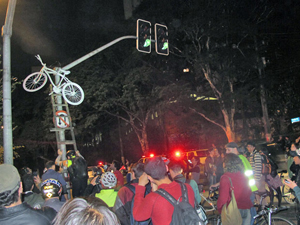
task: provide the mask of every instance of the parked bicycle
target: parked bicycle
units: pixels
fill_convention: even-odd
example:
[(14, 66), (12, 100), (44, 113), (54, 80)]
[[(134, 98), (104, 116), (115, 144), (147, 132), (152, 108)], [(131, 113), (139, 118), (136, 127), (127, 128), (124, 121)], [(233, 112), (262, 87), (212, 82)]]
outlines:
[(201, 200), (201, 204), (205, 210), (207, 212), (211, 211), (215, 211), (216, 209), (216, 205), (215, 207), (214, 201), (216, 202), (218, 198), (218, 187), (216, 188), (212, 189), (214, 190), (209, 190), (208, 198), (207, 196), (206, 198), (201, 190), (200, 192)]
[[(40, 61), (42, 65), (42, 69), (38, 72), (32, 73), (26, 77), (23, 83), (23, 87), (26, 91), (30, 92), (34, 92), (39, 90), (44, 87), (48, 79), (48, 77), (53, 87), (53, 91), (49, 95), (54, 93), (58, 94), (62, 94), (63, 98), (71, 105), (78, 105), (82, 103), (84, 99), (84, 92), (82, 88), (77, 84), (69, 80), (66, 76), (71, 73), (58, 67), (57, 71), (52, 69), (48, 68), (39, 55), (36, 55), (36, 58)], [(61, 78), (56, 84), (52, 81), (51, 75), (57, 75)]]
[(277, 213), (281, 211), (286, 210), (289, 208), (287, 207), (282, 207), (278, 208), (266, 208), (262, 210), (254, 217), (255, 221), (254, 225), (294, 225), (294, 223), (286, 219), (279, 216), (273, 217), (272, 218), (272, 214)]

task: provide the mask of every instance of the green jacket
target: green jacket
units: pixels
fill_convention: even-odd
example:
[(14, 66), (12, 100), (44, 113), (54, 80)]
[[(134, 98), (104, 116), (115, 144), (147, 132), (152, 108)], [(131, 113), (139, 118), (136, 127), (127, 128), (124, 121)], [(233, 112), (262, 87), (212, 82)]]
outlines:
[(295, 192), (295, 194), (299, 202), (300, 200), (300, 187), (298, 186), (297, 186), (293, 189)]
[(100, 192), (95, 194), (96, 197), (99, 198), (105, 202), (108, 206), (109, 207), (113, 207), (115, 203), (118, 192), (113, 189), (102, 189)]
[(247, 158), (242, 155), (239, 155), (240, 160), (241, 159), (245, 169), (244, 174), (245, 174), (249, 181), (249, 185), (252, 191), (253, 192), (258, 190), (257, 186), (255, 185), (255, 181), (253, 173), (253, 170), (250, 163), (247, 159)]

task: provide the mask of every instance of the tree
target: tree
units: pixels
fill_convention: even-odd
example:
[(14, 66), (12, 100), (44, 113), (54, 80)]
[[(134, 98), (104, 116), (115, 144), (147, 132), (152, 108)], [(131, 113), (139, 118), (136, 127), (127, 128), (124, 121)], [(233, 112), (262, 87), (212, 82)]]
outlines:
[[(202, 96), (216, 96), (222, 115), (221, 121), (191, 107), (189, 108), (204, 118), (220, 127), (226, 134), (229, 141), (235, 141), (235, 115), (239, 104), (247, 95), (247, 88), (252, 84), (251, 79), (257, 79), (257, 54), (255, 51), (255, 40), (258, 28), (257, 23), (245, 9), (245, 2), (240, 4), (224, 0), (225, 1), (210, 1), (206, 4), (199, 4), (196, 6), (201, 6), (196, 14), (191, 13), (189, 18), (185, 18), (182, 26), (177, 29), (175, 40), (177, 41), (172, 52), (179, 57), (185, 58), (193, 70), (197, 84), (195, 87), (195, 94)], [(258, 12), (261, 17), (258, 19), (262, 20), (269, 15)], [(244, 17), (238, 12), (243, 7)]]

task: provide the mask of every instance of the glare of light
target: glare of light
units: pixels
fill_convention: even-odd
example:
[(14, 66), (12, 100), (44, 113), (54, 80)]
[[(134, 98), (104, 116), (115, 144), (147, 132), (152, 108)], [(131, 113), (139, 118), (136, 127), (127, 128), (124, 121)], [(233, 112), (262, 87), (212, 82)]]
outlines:
[(183, 68), (183, 72), (186, 72), (184, 73), (189, 72), (189, 68), (185, 68), (184, 70)]
[(150, 158), (153, 158), (154, 156), (154, 154), (152, 152), (150, 155)]
[(180, 151), (176, 151), (175, 154), (176, 157), (180, 157), (181, 155)]

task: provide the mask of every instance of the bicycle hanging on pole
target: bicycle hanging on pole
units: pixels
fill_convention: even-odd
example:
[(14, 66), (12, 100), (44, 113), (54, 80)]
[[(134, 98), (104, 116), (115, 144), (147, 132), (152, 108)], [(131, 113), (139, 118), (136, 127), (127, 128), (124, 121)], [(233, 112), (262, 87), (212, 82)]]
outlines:
[[(42, 69), (38, 72), (32, 73), (26, 77), (23, 83), (23, 87), (26, 91), (30, 92), (34, 92), (39, 90), (44, 87), (48, 79), (48, 77), (53, 87), (53, 91), (49, 95), (54, 93), (58, 94), (62, 94), (63, 98), (71, 105), (78, 105), (82, 103), (84, 99), (84, 92), (82, 88), (77, 84), (69, 80), (66, 75), (70, 74), (70, 71), (64, 70), (60, 68), (56, 70), (48, 68), (39, 55), (36, 55), (36, 58), (40, 61), (42, 65)], [(50, 75), (58, 75), (60, 78), (57, 84), (54, 83)]]

